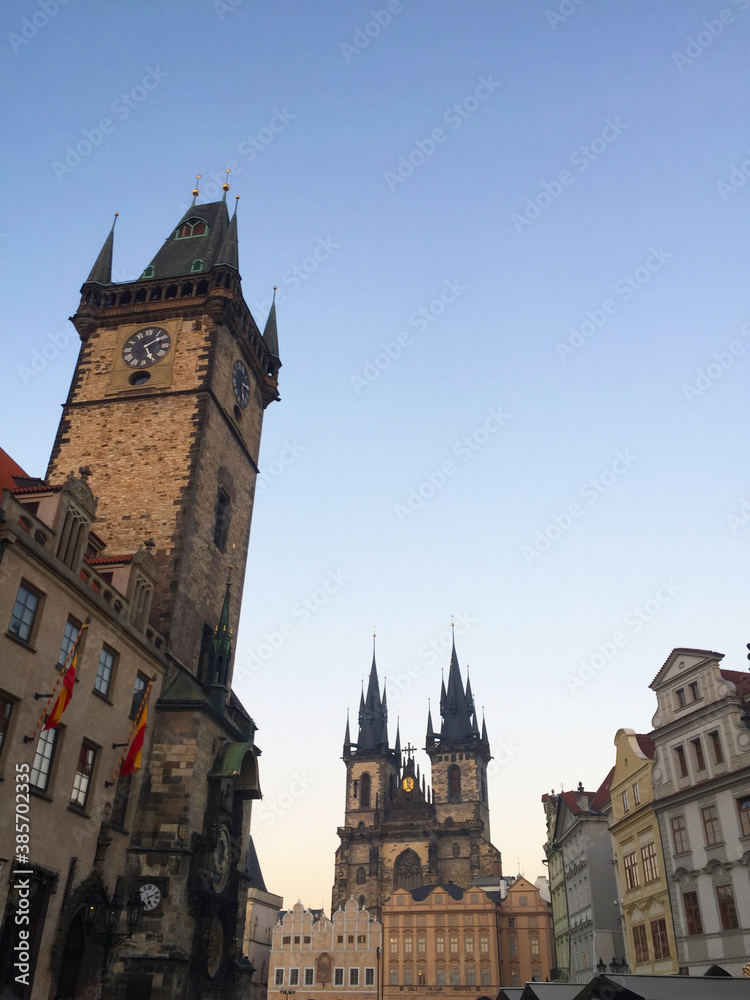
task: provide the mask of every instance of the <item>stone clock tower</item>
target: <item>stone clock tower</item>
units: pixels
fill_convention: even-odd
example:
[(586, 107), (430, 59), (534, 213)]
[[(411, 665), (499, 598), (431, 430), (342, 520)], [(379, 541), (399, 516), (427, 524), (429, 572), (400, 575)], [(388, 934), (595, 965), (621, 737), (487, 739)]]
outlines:
[[(113, 979), (104, 984), (107, 1000), (237, 1000), (248, 995), (253, 968), (242, 954), (247, 893), (257, 867), (250, 837), (250, 803), (260, 797), (254, 722), (232, 691), (233, 629), (239, 619), (264, 410), (278, 395), (279, 355), (274, 304), (262, 335), (242, 296), (238, 257), (237, 218), (228, 214), (225, 184), (223, 201), (191, 205), (137, 281), (112, 282), (114, 225), (81, 291), (81, 302), (72, 320), (81, 337), (81, 348), (46, 475), (54, 489), (82, 468), (97, 499), (96, 528), (107, 548), (83, 555), (103, 574), (112, 566), (148, 558), (152, 573), (138, 575), (134, 594), (127, 594), (131, 616), (151, 639), (150, 622), (164, 639), (156, 653), (165, 661), (165, 686), (153, 692), (148, 709), (149, 753), (136, 802), (130, 801), (130, 781), (120, 778), (113, 792), (115, 821), (104, 817), (100, 834), (102, 858), (115, 838), (128, 836), (127, 864), (116, 889), (120, 897), (140, 896), (144, 907), (136, 933), (112, 949)], [(88, 908), (95, 880), (94, 876), (65, 903), (71, 927)]]
[(81, 291), (81, 303), (72, 319), (81, 338), (81, 349), (46, 476), (52, 484), (62, 484), (71, 472), (87, 466), (91, 471), (90, 486), (99, 499), (96, 522), (113, 555), (134, 552), (148, 539), (159, 572), (151, 602), (151, 620), (168, 638), (171, 657), (203, 680), (230, 563), (236, 567), (229, 612), (232, 623), (238, 620), (247, 554), (263, 413), (269, 403), (278, 398), (277, 379), (280, 366), (274, 306), (262, 336), (243, 298), (239, 271), (236, 211), (230, 219), (225, 200), (211, 204), (192, 204), (137, 282), (112, 283), (113, 230)]

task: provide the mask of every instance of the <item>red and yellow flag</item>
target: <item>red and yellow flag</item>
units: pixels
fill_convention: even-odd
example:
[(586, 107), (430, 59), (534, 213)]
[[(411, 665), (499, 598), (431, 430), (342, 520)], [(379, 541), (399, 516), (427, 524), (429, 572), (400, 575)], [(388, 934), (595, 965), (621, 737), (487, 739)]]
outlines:
[(127, 752), (118, 771), (121, 776), (133, 773), (141, 768), (141, 755), (145, 737), (147, 714), (147, 702), (151, 684), (150, 682), (144, 694), (135, 724), (136, 730)]
[(43, 728), (43, 731), (57, 727), (60, 723), (61, 718), (72, 697), (74, 687), (78, 656), (78, 648), (81, 635), (85, 626), (80, 630), (74, 646), (68, 656), (68, 664), (63, 677), (61, 690)]

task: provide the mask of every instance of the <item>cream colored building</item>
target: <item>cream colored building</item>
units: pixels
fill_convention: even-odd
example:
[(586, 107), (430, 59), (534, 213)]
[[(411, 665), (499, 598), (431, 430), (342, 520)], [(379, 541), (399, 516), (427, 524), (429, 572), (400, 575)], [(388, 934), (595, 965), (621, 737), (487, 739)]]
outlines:
[(381, 995), (381, 979), (380, 960), (382, 941), (382, 925), (352, 898), (328, 920), (322, 910), (308, 910), (298, 901), (291, 910), (281, 914), (273, 932), (270, 972), (268, 986), (268, 1000), (285, 1000), (296, 993), (301, 997), (331, 1000), (377, 1000)]
[(653, 787), (651, 777), (654, 764), (654, 742), (650, 735), (637, 734), (631, 729), (620, 729), (615, 737), (616, 761), (610, 790), (611, 806), (610, 834), (612, 838), (623, 918), (628, 961), (632, 974), (676, 975), (679, 965), (669, 895), (669, 889), (658, 821), (653, 805)]
[(527, 982), (545, 982), (550, 980), (555, 960), (551, 905), (543, 899), (538, 888), (521, 875), (509, 887), (498, 913), (500, 957), (500, 986), (520, 986)]

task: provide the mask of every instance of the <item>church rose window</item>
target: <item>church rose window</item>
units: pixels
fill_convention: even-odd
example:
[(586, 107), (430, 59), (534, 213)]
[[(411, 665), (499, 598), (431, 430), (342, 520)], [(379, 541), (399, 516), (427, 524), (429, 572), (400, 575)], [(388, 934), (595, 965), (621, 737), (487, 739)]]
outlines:
[(394, 888), (401, 888), (409, 890), (422, 885), (422, 868), (419, 856), (412, 849), (408, 849), (398, 856), (394, 865)]

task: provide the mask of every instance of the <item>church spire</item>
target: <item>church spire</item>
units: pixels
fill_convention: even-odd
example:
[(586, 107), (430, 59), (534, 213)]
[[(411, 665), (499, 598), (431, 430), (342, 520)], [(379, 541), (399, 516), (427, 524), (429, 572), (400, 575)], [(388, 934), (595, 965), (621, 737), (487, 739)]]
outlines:
[(357, 744), (357, 751), (370, 751), (378, 749), (382, 746), (388, 747), (387, 722), (387, 697), (381, 698), (373, 641), (373, 656), (366, 694), (362, 693), (360, 701), (359, 716), (359, 730)]
[(237, 224), (237, 216), (235, 212), (232, 216), (223, 239), (220, 249), (217, 255), (216, 264), (227, 265), (239, 271), (238, 245)]
[(351, 755), (351, 746), (350, 727), (349, 712), (347, 709), (347, 718), (343, 749), (343, 755), (344, 759), (348, 759)]
[(103, 285), (108, 285), (112, 283), (112, 270), (113, 250), (114, 232), (115, 226), (119, 213), (115, 213), (114, 220), (112, 226), (92, 269), (87, 279), (87, 283), (97, 283)]
[(274, 285), (274, 290), (272, 304), (267, 319), (263, 335), (263, 339), (271, 355), (279, 361), (279, 350), (276, 311), (276, 293), (277, 289)]
[(448, 684), (441, 696), (441, 713), (443, 721), (440, 737), (441, 743), (447, 741), (463, 741), (479, 735), (472, 720), (473, 706), (473, 700), (469, 682), (465, 691), (462, 681), (456, 651), (454, 638), (453, 642), (449, 670)]
[(431, 707), (428, 707), (428, 719), (427, 724), (426, 745), (425, 749), (429, 750), (434, 748), (435, 744), (435, 737), (431, 713)]
[(222, 711), (226, 705), (227, 693), (229, 689), (229, 681), (232, 656), (232, 631), (229, 626), (231, 582), (232, 565), (230, 563), (223, 603), (218, 623), (215, 629), (209, 653), (207, 670), (204, 683), (211, 692), (210, 697), (216, 708)]

